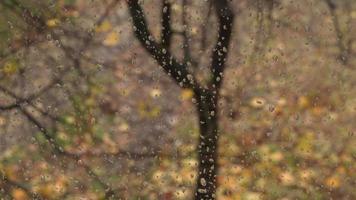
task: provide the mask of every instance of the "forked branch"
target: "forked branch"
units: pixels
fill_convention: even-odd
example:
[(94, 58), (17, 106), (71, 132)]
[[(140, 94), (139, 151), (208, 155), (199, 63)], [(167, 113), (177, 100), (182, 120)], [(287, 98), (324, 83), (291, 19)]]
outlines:
[(188, 71), (186, 63), (179, 63), (171, 54), (169, 50), (160, 44), (156, 42), (149, 30), (148, 27), (143, 10), (138, 1), (139, 0), (127, 0), (128, 5), (134, 28), (134, 32), (137, 38), (143, 46), (159, 64), (165, 71), (171, 77), (182, 87), (187, 88), (194, 88), (198, 86), (192, 74)]

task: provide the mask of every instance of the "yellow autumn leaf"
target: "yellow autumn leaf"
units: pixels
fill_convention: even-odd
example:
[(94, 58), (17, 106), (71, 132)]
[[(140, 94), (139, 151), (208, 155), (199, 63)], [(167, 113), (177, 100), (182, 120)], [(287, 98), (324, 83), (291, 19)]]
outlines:
[(315, 107), (313, 107), (311, 111), (313, 115), (317, 116), (321, 116), (323, 114), (324, 110), (324, 108), (319, 106)]
[(102, 32), (107, 32), (111, 30), (112, 28), (112, 26), (110, 22), (106, 20), (107, 21), (105, 21), (96, 27), (95, 26), (95, 31), (99, 33)]
[(277, 104), (278, 106), (282, 107), (286, 105), (287, 104), (287, 100), (286, 99), (282, 97), (283, 98), (278, 99)]
[(193, 35), (197, 35), (198, 33), (198, 28), (196, 27), (192, 27), (191, 30), (191, 34)]
[(160, 169), (159, 169), (153, 173), (152, 177), (153, 181), (155, 181), (157, 183), (161, 182), (164, 176), (165, 176), (165, 172)]
[(147, 111), (147, 105), (143, 102), (139, 102), (138, 105), (138, 110), (141, 117), (145, 117), (147, 112), (146, 109)]
[(54, 190), (54, 186), (51, 185), (51, 184), (47, 184), (39, 188), (38, 189), (37, 193), (38, 192), (42, 196), (46, 198), (48, 198), (53, 197), (55, 192)]
[(131, 89), (129, 88), (124, 88), (119, 91), (122, 96), (127, 96), (131, 93)]
[(175, 183), (180, 185), (183, 184), (184, 178), (183, 180), (183, 176), (179, 173), (172, 171), (171, 171), (167, 174), (171, 177), (169, 178), (175, 182)]
[(46, 21), (46, 25), (51, 28), (58, 26), (60, 24), (60, 20), (56, 18), (52, 18), (54, 19), (50, 19)]
[(94, 97), (92, 96), (90, 97), (86, 99), (85, 99), (84, 103), (86, 104), (84, 105), (90, 106), (94, 106), (96, 102)]
[(72, 116), (66, 116), (64, 119), (66, 123), (70, 124), (74, 124), (75, 122), (75, 118)]
[(309, 130), (306, 134), (301, 137), (300, 138), (296, 148), (297, 152), (301, 153), (302, 154), (310, 154), (312, 152), (313, 148), (313, 143), (315, 139), (314, 133), (310, 131)]
[(68, 184), (68, 183), (65, 177), (59, 177), (56, 181), (54, 185), (55, 189), (57, 193), (61, 193), (64, 192)]
[(229, 168), (229, 173), (236, 175), (241, 173), (243, 169), (243, 167), (239, 165), (235, 165)]
[(107, 150), (112, 153), (117, 153), (118, 151), (117, 145), (108, 134), (105, 134), (103, 137), (103, 142), (106, 146)]
[(354, 12), (351, 12), (351, 18), (356, 19), (356, 11), (352, 11)]
[(152, 89), (150, 92), (150, 96), (154, 98), (160, 97), (161, 95), (161, 90), (157, 89)]
[(11, 194), (14, 200), (25, 200), (29, 199), (25, 191), (21, 189), (17, 188), (16, 188), (12, 190)]
[(304, 179), (302, 180), (307, 180), (311, 179), (314, 175), (314, 171), (310, 169), (305, 169), (307, 170), (301, 170), (299, 173), (300, 178)]
[(221, 188), (230, 190), (234, 190), (236, 189), (238, 184), (238, 180), (230, 177), (228, 176), (218, 176), (218, 181)]
[(113, 31), (114, 32), (110, 32), (106, 37), (103, 42), (104, 45), (107, 46), (114, 46), (118, 44), (119, 42), (119, 34), (117, 32)]
[(175, 2), (172, 6), (172, 10), (178, 13), (181, 13), (183, 10), (182, 6), (176, 3)]
[(181, 91), (181, 95), (180, 95), (182, 100), (190, 100), (194, 95), (193, 91), (190, 89), (184, 89)]
[(160, 115), (161, 109), (157, 106), (154, 107), (150, 110), (149, 115), (151, 117), (158, 117)]
[(337, 173), (340, 174), (346, 174), (346, 171), (345, 167), (341, 166), (339, 166), (336, 170)]
[(188, 199), (189, 192), (187, 190), (183, 189), (179, 189), (175, 191), (175, 197), (178, 199)]
[(140, 114), (141, 117), (155, 117), (159, 116), (161, 111), (160, 107), (156, 106), (151, 106), (147, 104), (146, 104), (143, 102), (139, 102), (138, 106), (138, 110)]
[(253, 176), (252, 171), (248, 169), (245, 169), (245, 171), (244, 169), (240, 175), (241, 178), (236, 180), (239, 182), (237, 183), (242, 184), (246, 184), (250, 182)]
[(125, 122), (123, 122), (119, 125), (118, 130), (121, 131), (128, 131), (130, 128), (129, 124)]
[(284, 157), (284, 156), (280, 151), (276, 151), (278, 152), (275, 152), (270, 155), (270, 159), (275, 162), (277, 162), (281, 161)]
[(248, 200), (260, 200), (262, 199), (262, 195), (260, 193), (254, 192), (246, 192), (243, 197), (243, 199)]
[(190, 158), (185, 158), (187, 159), (184, 159), (181, 161), (182, 165), (186, 168), (190, 168), (194, 167), (193, 168), (198, 165), (198, 164), (197, 160)]
[(6, 119), (0, 116), (0, 126), (1, 126), (5, 125), (6, 121)]
[(7, 166), (4, 168), (4, 172), (8, 179), (9, 178), (10, 180), (14, 180), (13, 181), (18, 179), (17, 172), (15, 168), (16, 167), (11, 166)]
[(261, 97), (256, 97), (252, 98), (250, 102), (250, 106), (254, 107), (255, 108), (260, 108), (264, 107), (264, 106), (266, 102), (266, 100)]
[(18, 69), (18, 63), (15, 61), (9, 61), (5, 63), (1, 70), (5, 75), (10, 76), (14, 74), (18, 71), (19, 67)]
[(326, 185), (331, 188), (336, 188), (340, 187), (341, 183), (340, 179), (339, 177), (334, 175), (335, 176), (332, 176), (326, 179), (325, 182)]
[(180, 173), (182, 176), (185, 182), (190, 182), (196, 179), (196, 175), (194, 170), (191, 168), (182, 168), (182, 171), (181, 169)]
[(300, 109), (304, 109), (309, 107), (310, 106), (310, 102), (308, 98), (309, 97), (304, 96), (302, 96), (298, 98), (298, 106)]
[(282, 182), (283, 185), (293, 185), (291, 184), (295, 183), (295, 179), (293, 175), (289, 172), (285, 172), (281, 173), (279, 177), (281, 182)]

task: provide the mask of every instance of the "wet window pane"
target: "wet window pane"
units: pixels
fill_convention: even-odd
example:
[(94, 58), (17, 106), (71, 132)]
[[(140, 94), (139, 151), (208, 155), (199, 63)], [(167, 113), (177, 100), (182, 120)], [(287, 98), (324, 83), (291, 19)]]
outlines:
[(0, 199), (24, 200), (31, 199), (133, 199), (171, 200), (176, 199), (262, 200), (355, 199), (356, 157), (355, 123), (356, 113), (356, 2), (352, 0), (152, 0), (56, 0), (0, 0)]

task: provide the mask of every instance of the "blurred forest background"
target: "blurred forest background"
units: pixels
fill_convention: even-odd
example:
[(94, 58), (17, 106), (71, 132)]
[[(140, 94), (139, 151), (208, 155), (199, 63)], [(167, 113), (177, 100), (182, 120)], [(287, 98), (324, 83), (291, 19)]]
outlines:
[[(196, 146), (199, 136), (199, 129), (192, 90), (179, 88), (163, 71), (135, 38), (126, 0), (0, 0), (0, 199), (36, 199), (192, 199), (196, 180), (197, 157)], [(251, 200), (268, 199), (274, 200), (317, 199), (351, 200), (356, 199), (356, 8), (355, 0), (231, 0), (230, 5), (235, 15), (232, 37), (219, 102), (220, 144), (218, 161), (219, 165), (217, 199)], [(171, 0), (172, 37), (172, 53), (179, 58), (185, 58), (185, 48), (191, 48), (190, 63), (200, 63), (196, 76), (203, 79), (216, 34), (216, 17), (211, 7), (211, 1)], [(160, 38), (162, 5), (162, 0), (143, 0), (142, 4), (152, 33), (156, 38)]]

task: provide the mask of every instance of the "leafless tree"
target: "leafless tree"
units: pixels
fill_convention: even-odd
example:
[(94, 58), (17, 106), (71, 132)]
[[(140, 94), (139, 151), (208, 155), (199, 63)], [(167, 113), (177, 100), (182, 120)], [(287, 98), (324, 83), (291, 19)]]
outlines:
[(141, 44), (165, 71), (181, 88), (188, 88), (194, 91), (195, 105), (199, 121), (200, 133), (197, 149), (198, 153), (198, 161), (199, 163), (195, 194), (195, 199), (216, 199), (218, 163), (218, 142), (220, 133), (218, 126), (218, 106), (219, 94), (224, 75), (225, 63), (227, 58), (229, 46), (233, 28), (234, 14), (227, 0), (212, 0), (212, 4), (215, 9), (216, 15), (218, 19), (218, 33), (215, 45), (212, 50), (211, 61), (209, 69), (210, 73), (209, 79), (205, 85), (198, 82), (196, 76), (191, 72), (190, 65), (186, 60), (180, 61), (172, 55), (170, 47), (172, 32), (170, 24), (170, 5), (169, 1), (163, 0), (162, 25), (162, 38), (161, 42), (156, 41), (148, 28), (146, 16), (143, 9), (138, 0), (127, 0), (127, 2), (132, 19), (134, 33)]

